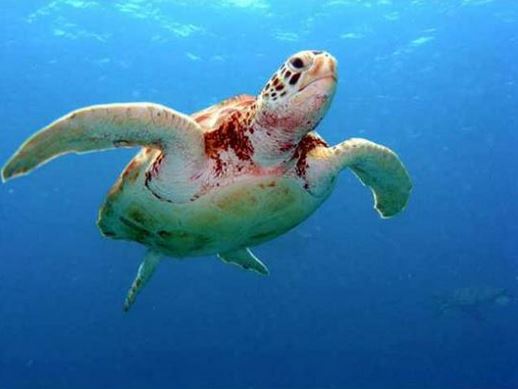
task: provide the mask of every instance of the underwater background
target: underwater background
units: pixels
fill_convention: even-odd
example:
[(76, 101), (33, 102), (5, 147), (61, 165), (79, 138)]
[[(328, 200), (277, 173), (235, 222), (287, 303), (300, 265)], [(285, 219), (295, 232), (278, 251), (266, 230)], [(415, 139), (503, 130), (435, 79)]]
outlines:
[[(112, 1), (90, 0), (2, 0), (0, 6), (0, 160), (2, 164), (30, 134), (68, 111), (90, 104), (150, 100), (189, 114), (238, 93), (256, 94), (285, 58), (302, 49), (327, 50), (338, 59), (340, 78), (336, 97), (318, 132), (333, 144), (350, 137), (365, 137), (395, 149), (413, 177), (414, 190), (406, 211), (390, 220), (381, 220), (373, 209), (371, 193), (348, 171), (344, 171), (332, 196), (314, 215), (291, 232), (253, 250), (271, 269), (267, 278), (226, 265), (214, 257), (183, 261), (164, 261), (129, 313), (123, 314), (122, 303), (145, 250), (140, 244), (102, 239), (95, 224), (98, 209), (113, 181), (137, 150), (120, 150), (60, 158), (29, 175), (0, 186), (0, 388), (518, 388), (518, 172), (518, 2), (482, 0), (401, 1), (145, 0)], [(505, 300), (488, 297), (487, 291), (505, 290)]]

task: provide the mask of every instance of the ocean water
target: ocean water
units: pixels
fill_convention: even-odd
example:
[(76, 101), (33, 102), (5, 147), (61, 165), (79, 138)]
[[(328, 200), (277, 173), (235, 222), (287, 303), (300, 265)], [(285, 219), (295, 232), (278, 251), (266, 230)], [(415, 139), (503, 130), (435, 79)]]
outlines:
[[(342, 173), (334, 193), (311, 218), (286, 234), (253, 250), (271, 269), (268, 278), (245, 272), (211, 257), (185, 261), (164, 261), (129, 313), (122, 312), (122, 303), (146, 249), (137, 244), (101, 238), (95, 224), (97, 211), (114, 180), (136, 151), (127, 149), (62, 157), (27, 176), (0, 186), (0, 389), (37, 388), (488, 388), (518, 388), (518, 175), (518, 3), (513, 1), (469, 0), (316, 0), (312, 1), (234, 0), (113, 0), (3, 0), (0, 5), (0, 160), (3, 164), (24, 140), (41, 127), (73, 109), (101, 102), (153, 101), (189, 114), (241, 92), (256, 94), (285, 58), (302, 49), (327, 50), (338, 59), (340, 78), (334, 102), (318, 130), (331, 145), (351, 137), (364, 137), (396, 149), (412, 176), (414, 188), (407, 210), (390, 220), (381, 220), (373, 210), (371, 194), (348, 170)], [(484, 296), (484, 290), (506, 289), (508, 304)], [(453, 308), (437, 313), (438, 295)], [(461, 302), (459, 290), (471, 290), (470, 301)]]

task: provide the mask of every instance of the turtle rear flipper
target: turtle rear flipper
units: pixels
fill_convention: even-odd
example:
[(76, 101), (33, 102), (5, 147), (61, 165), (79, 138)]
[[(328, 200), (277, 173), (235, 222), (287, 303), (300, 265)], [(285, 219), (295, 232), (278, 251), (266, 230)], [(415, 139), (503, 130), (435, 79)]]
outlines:
[(243, 248), (232, 251), (223, 253), (219, 253), (218, 256), (223, 262), (233, 264), (238, 266), (246, 270), (250, 270), (258, 273), (264, 275), (268, 275), (269, 273), (267, 266), (253, 254), (249, 248)]
[(132, 284), (129, 290), (126, 298), (124, 304), (124, 311), (127, 312), (131, 307), (135, 301), (137, 295), (149, 280), (153, 274), (158, 264), (163, 257), (163, 255), (158, 252), (153, 250), (149, 250), (146, 254), (142, 262), (139, 267), (137, 275)]
[(164, 193), (163, 196), (172, 201), (180, 201), (191, 198), (196, 189), (190, 180), (193, 169), (202, 164), (204, 157), (203, 131), (199, 125), (188, 116), (161, 105), (149, 103), (117, 104), (97, 105), (74, 111), (55, 121), (28, 139), (3, 167), (1, 174), (3, 181), (25, 174), (56, 157), (70, 153), (79, 153), (123, 147), (145, 146), (162, 150), (161, 169), (160, 173), (155, 171), (154, 185), (160, 188), (160, 180), (175, 184), (175, 193)]

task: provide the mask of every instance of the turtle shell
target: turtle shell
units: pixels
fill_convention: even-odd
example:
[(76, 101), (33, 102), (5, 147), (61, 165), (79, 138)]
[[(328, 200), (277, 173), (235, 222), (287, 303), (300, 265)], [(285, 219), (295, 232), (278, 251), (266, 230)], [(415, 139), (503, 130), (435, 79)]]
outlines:
[[(332, 187), (321, 196), (315, 197), (308, 192), (301, 180), (282, 167), (265, 168), (249, 165), (239, 171), (233, 166), (227, 166), (226, 174), (217, 175), (217, 160), (210, 158), (210, 153), (207, 149), (209, 163), (206, 171), (201, 173), (211, 177), (211, 185), (206, 187), (203, 194), (189, 202), (177, 204), (158, 198), (146, 187), (146, 174), (160, 159), (161, 151), (150, 148), (143, 148), (126, 167), (110, 191), (99, 213), (98, 226), (104, 235), (111, 238), (137, 241), (171, 256), (182, 257), (214, 254), (238, 247), (253, 246), (283, 234), (308, 217), (325, 200)], [(248, 112), (254, 108), (255, 98), (251, 96), (238, 96), (191, 115), (206, 131), (206, 144), (211, 142), (215, 133), (225, 126), (225, 121), (237, 113), (246, 121)], [(294, 161), (293, 170), (302, 168)], [(234, 162), (230, 159), (222, 162), (230, 165)]]

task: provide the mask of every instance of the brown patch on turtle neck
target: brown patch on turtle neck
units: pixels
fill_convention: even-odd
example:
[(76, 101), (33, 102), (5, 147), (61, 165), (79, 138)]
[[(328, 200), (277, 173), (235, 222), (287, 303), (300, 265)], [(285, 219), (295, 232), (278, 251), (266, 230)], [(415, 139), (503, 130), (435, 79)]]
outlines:
[(255, 103), (256, 99), (254, 96), (246, 95), (239, 95), (224, 100), (212, 106), (200, 111), (193, 113), (191, 117), (203, 127), (209, 131), (213, 129), (212, 126), (218, 127), (221, 119), (225, 119), (229, 112), (237, 110), (245, 111), (248, 107), (252, 108)]
[(247, 112), (238, 111), (236, 110), (223, 119), (218, 127), (214, 130), (204, 134), (205, 140), (205, 151), (207, 155), (215, 161), (215, 168), (217, 176), (221, 174), (226, 164), (221, 158), (221, 152), (232, 150), (238, 159), (245, 161), (251, 161), (254, 150), (253, 146), (247, 134), (250, 132), (249, 121), (250, 116), (247, 117)]
[(312, 150), (319, 146), (328, 147), (328, 144), (323, 140), (311, 134), (307, 134), (302, 138), (297, 147), (293, 156), (293, 159), (296, 160), (296, 165), (295, 170), (297, 175), (301, 178), (305, 179), (306, 171), (308, 167), (307, 158), (307, 154)]

